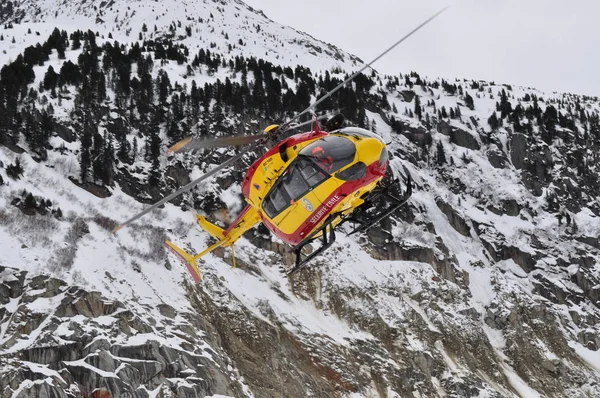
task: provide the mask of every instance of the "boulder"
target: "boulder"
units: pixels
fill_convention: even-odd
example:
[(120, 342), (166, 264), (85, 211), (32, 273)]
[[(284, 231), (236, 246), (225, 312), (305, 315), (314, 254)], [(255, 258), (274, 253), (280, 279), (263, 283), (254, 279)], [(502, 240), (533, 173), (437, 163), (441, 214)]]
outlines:
[(82, 289), (75, 287), (73, 287), (68, 290), (68, 294), (64, 297), (56, 311), (56, 315), (60, 317), (71, 316), (78, 314), (93, 318), (114, 313), (118, 309), (124, 307), (119, 301), (110, 301), (103, 298), (100, 292), (88, 292)]
[(480, 145), (478, 140), (474, 134), (468, 131), (455, 127), (453, 127), (450, 136), (450, 141), (456, 145), (473, 150), (480, 150)]
[(514, 199), (506, 199), (501, 201), (503, 214), (505, 214), (511, 216), (518, 216), (520, 213), (521, 209), (519, 203)]
[(600, 281), (594, 274), (587, 269), (589, 268), (584, 266), (580, 266), (577, 270), (571, 277), (571, 281), (581, 288), (583, 290), (584, 294), (596, 307), (600, 307)]
[(451, 125), (444, 120), (440, 120), (437, 125), (437, 131), (442, 134), (450, 137), (450, 142), (454, 143), (455, 145), (474, 150), (480, 150), (480, 145), (478, 139), (473, 133)]
[(179, 188), (186, 185), (191, 181), (188, 172), (181, 162), (178, 162), (173, 165), (170, 165), (166, 167), (164, 172), (165, 178), (173, 180), (175, 184), (174, 188), (178, 189)]
[(54, 121), (52, 127), (56, 134), (65, 141), (69, 143), (74, 142), (76, 139), (76, 135), (71, 128), (64, 125), (59, 122)]
[(507, 159), (504, 153), (496, 148), (496, 149), (489, 150), (486, 154), (488, 159), (488, 160), (493, 167), (499, 169), (503, 169), (507, 167)]
[(412, 102), (416, 94), (414, 91), (410, 90), (404, 90), (400, 92), (400, 96), (401, 95), (404, 102)]
[(444, 120), (440, 120), (437, 125), (437, 131), (440, 133), (449, 137), (451, 135), (452, 131), (452, 127)]
[(578, 304), (582, 302), (584, 298), (582, 294), (570, 290), (563, 284), (558, 284), (541, 274), (534, 274), (535, 283), (534, 281), (535, 291), (540, 295), (554, 303), (563, 305), (570, 301), (576, 304)]

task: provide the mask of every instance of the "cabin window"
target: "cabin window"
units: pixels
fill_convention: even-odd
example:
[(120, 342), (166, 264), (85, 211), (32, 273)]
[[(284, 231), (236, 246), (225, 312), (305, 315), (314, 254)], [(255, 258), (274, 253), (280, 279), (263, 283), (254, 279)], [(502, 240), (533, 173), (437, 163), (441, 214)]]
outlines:
[(336, 178), (346, 181), (353, 181), (358, 180), (365, 177), (367, 169), (366, 165), (362, 162), (357, 162), (357, 163), (342, 171), (336, 174)]
[(308, 184), (310, 188), (314, 188), (327, 178), (327, 176), (322, 170), (317, 167), (311, 162), (305, 159), (300, 158), (298, 161), (300, 166), (299, 168), (302, 175)]
[(301, 150), (299, 155), (311, 158), (315, 164), (319, 166), (323, 170), (330, 174), (335, 172), (354, 161), (356, 153), (356, 146), (351, 140), (346, 137), (329, 135), (314, 142)]
[(267, 215), (271, 218), (278, 214), (285, 208), (290, 204), (281, 186), (275, 186), (269, 193), (263, 202), (263, 208)]

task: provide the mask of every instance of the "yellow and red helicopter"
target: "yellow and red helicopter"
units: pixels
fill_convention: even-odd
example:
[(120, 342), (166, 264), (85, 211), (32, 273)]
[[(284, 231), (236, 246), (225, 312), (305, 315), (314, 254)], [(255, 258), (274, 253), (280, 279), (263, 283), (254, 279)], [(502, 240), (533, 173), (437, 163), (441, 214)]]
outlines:
[[(343, 223), (352, 222), (356, 226), (349, 234), (365, 231), (401, 207), (412, 194), (411, 176), (406, 172), (406, 188), (400, 197), (393, 194), (391, 188), (399, 186), (399, 179), (384, 179), (389, 165), (389, 155), (384, 141), (377, 134), (358, 127), (343, 127), (344, 117), (340, 114), (331, 117), (322, 128), (317, 117), (310, 121), (313, 125), (310, 131), (285, 137), (291, 131), (307, 124), (293, 125), (294, 121), (313, 110), (319, 104), (392, 49), (440, 14), (442, 10), (427, 20), (380, 55), (288, 122), (278, 125), (270, 125), (259, 135), (200, 140), (189, 137), (171, 147), (171, 153), (186, 149), (197, 149), (246, 144), (251, 144), (232, 158), (141, 212), (116, 228), (114, 232), (185, 192), (238, 161), (247, 153), (262, 148), (270, 148), (250, 166), (242, 182), (242, 192), (247, 205), (227, 228), (222, 228), (208, 221), (204, 216), (196, 215), (197, 223), (217, 241), (199, 254), (190, 254), (170, 241), (166, 242), (167, 247), (178, 256), (187, 267), (196, 283), (202, 279), (196, 260), (219, 247), (231, 247), (247, 231), (260, 222), (284, 242), (293, 246), (296, 257), (295, 265), (286, 274), (291, 275), (306, 267), (307, 263), (330, 247), (335, 242), (335, 229)], [(322, 245), (306, 256), (301, 249), (318, 239)], [(387, 207), (382, 209), (381, 203), (383, 198), (387, 198)]]

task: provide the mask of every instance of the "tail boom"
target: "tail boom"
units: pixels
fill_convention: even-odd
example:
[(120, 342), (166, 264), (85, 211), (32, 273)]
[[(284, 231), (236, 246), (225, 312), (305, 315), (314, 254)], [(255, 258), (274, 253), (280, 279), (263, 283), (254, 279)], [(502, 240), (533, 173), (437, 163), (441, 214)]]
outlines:
[[(233, 253), (233, 245), (245, 232), (256, 224), (261, 219), (257, 210), (248, 205), (231, 225), (225, 230), (214, 224), (208, 221), (205, 217), (198, 215), (196, 217), (199, 226), (218, 241), (200, 253), (193, 255), (184, 250), (171, 241), (166, 241), (165, 243), (168, 249), (176, 255), (188, 269), (195, 283), (199, 283), (202, 278), (196, 263), (198, 259), (219, 247), (232, 247), (232, 255)], [(235, 256), (233, 261), (235, 267)]]

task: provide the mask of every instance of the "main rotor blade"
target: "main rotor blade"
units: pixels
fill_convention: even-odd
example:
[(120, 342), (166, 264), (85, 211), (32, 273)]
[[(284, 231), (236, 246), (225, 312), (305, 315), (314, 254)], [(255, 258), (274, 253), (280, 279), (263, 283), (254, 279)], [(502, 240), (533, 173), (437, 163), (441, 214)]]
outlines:
[[(173, 153), (185, 150), (190, 150), (208, 148), (226, 147), (244, 145), (266, 137), (266, 134), (258, 134), (254, 135), (221, 137), (212, 139), (196, 139), (191, 136), (187, 137), (170, 147), (167, 151)], [(289, 126), (289, 129), (296, 129), (315, 122), (313, 119), (301, 123)], [(328, 117), (323, 115), (318, 118), (320, 120), (325, 119)]]
[(177, 152), (183, 150), (190, 150), (208, 148), (228, 147), (248, 144), (265, 137), (264, 133), (255, 135), (222, 137), (213, 139), (204, 139), (200, 140), (189, 137), (185, 138), (168, 149), (169, 152)]
[(386, 50), (364, 66), (352, 75), (322, 97), (312, 104), (307, 108), (295, 116), (291, 120), (285, 123), (290, 123), (313, 109), (314, 108), (337, 91), (347, 83), (355, 78), (359, 74), (364, 70), (369, 67), (378, 60), (384, 56), (393, 49), (401, 43), (407, 39), (426, 25), (450, 7), (448, 6), (439, 11), (423, 22), (410, 32), (399, 40)]
[(147, 214), (163, 204), (188, 191), (196, 185), (214, 175), (218, 172), (233, 164), (238, 160), (242, 158), (252, 148), (248, 148), (203, 175), (176, 191), (160, 200), (154, 204), (137, 214), (118, 226), (113, 231), (114, 234), (124, 227)]
[[(223, 163), (183, 187), (160, 200), (129, 219), (115, 228), (112, 232), (116, 233), (121, 229), (142, 217), (167, 202), (188, 191), (201, 182), (216, 174), (220, 171), (233, 164), (247, 153), (252, 150), (254, 146), (251, 146)], [(180, 147), (175, 150), (178, 150), (192, 142), (192, 137), (189, 137), (174, 145)], [(258, 137), (254, 140), (264, 139), (266, 143), (268, 137), (265, 133), (260, 135), (236, 137), (225, 137), (228, 138), (237, 138)], [(315, 120), (310, 120), (290, 127), (291, 128), (298, 128), (311, 123)], [(319, 116), (319, 119), (323, 119), (327, 116)]]

